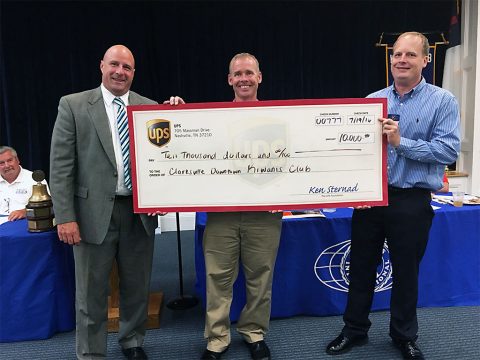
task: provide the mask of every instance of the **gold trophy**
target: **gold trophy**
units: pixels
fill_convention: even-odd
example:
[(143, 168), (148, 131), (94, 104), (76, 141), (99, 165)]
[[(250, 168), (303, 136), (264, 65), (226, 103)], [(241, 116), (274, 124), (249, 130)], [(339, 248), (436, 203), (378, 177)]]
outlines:
[(40, 170), (33, 171), (32, 178), (38, 183), (33, 186), (32, 196), (29, 199), (26, 209), (26, 215), (28, 222), (28, 232), (42, 232), (51, 230), (54, 225), (54, 217), (52, 201), (50, 196), (48, 193), (46, 185), (41, 183), (45, 178), (44, 172)]

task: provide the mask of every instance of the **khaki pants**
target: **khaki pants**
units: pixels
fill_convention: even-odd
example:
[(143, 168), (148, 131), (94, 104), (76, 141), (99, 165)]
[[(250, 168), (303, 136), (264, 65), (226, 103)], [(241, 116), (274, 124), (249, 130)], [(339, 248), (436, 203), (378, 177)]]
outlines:
[(282, 213), (256, 212), (232, 212), (228, 213), (209, 213), (203, 239), (203, 245), (206, 269), (206, 278), (207, 300), (205, 330), (205, 336), (208, 340), (207, 348), (212, 351), (219, 352), (224, 350), (231, 342), (229, 313), (232, 300), (232, 288), (238, 274), (239, 260), (241, 260), (246, 280), (246, 304), (242, 311), (237, 325), (237, 329), (248, 343), (262, 340), (269, 326), (271, 303), (271, 293), (273, 273), (280, 238), (282, 223)]

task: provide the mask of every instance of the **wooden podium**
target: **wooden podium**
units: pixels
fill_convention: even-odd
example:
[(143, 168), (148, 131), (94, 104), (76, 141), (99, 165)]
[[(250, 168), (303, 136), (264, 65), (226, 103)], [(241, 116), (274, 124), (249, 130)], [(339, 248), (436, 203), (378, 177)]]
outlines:
[[(108, 327), (107, 325), (108, 332), (118, 332), (119, 328), (119, 289), (118, 266), (115, 260), (110, 275), (110, 295), (108, 298)], [(161, 307), (163, 300), (163, 292), (154, 292), (149, 295), (148, 314), (146, 328), (148, 329), (159, 328), (160, 324), (160, 317)]]

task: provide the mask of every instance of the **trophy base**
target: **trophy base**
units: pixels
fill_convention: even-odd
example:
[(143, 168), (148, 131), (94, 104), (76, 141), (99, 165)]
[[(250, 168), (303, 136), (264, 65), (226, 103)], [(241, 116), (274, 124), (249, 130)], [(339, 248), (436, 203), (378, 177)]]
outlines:
[(53, 222), (53, 218), (48, 218), (50, 219), (28, 219), (28, 231), (31, 232), (43, 232), (52, 230), (54, 226)]

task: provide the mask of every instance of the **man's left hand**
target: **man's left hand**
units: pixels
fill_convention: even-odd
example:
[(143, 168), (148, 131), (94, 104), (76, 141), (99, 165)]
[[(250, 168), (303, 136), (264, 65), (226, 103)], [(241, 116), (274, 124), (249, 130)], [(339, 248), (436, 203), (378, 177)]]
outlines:
[(387, 140), (389, 144), (396, 148), (400, 145), (400, 140), (401, 138), (399, 130), (398, 122), (391, 119), (385, 118), (380, 118), (378, 119), (382, 124), (382, 133), (386, 135), (387, 136)]

